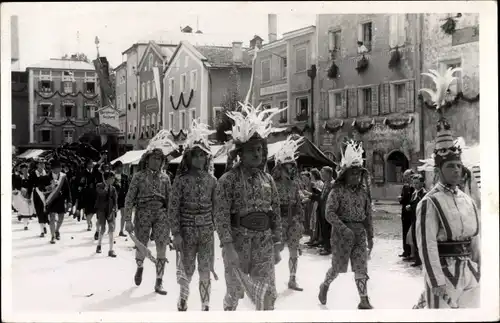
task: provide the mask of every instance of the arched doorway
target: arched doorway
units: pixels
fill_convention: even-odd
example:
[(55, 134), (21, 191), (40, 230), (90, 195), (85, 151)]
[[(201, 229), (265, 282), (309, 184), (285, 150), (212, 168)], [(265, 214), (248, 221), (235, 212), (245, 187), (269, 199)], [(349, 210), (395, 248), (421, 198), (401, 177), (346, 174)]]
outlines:
[(386, 176), (387, 182), (392, 183), (403, 183), (403, 172), (409, 168), (409, 162), (406, 156), (400, 150), (395, 150), (390, 153), (387, 158), (386, 167), (387, 167)]

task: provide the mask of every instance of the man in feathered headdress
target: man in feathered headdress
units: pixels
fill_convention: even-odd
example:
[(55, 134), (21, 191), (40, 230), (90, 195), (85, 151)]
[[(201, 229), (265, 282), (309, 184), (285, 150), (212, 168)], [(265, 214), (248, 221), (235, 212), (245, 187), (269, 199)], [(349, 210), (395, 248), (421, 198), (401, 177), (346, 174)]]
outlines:
[(239, 298), (243, 297), (243, 290), (238, 277), (239, 269), (257, 283), (270, 286), (263, 295), (262, 303), (258, 300), (257, 310), (272, 310), (277, 296), (276, 289), (274, 285), (275, 277), (274, 264), (279, 261), (281, 238), (281, 224), (279, 198), (273, 178), (263, 170), (267, 161), (267, 138), (269, 134), (277, 130), (272, 127), (272, 117), (285, 109), (272, 109), (264, 110), (260, 104), (256, 109), (248, 103), (248, 95), (245, 104), (241, 104), (242, 112), (228, 112), (227, 115), (235, 122), (230, 133), (232, 140), (227, 147), (231, 147), (231, 151), (238, 156), (239, 162), (226, 172), (218, 181), (214, 205), (214, 218), (216, 229), (223, 247), (226, 285), (227, 290), (224, 300), (224, 310), (229, 311), (236, 310)]
[(327, 221), (332, 225), (331, 243), (332, 247), (332, 265), (328, 271), (324, 281), (320, 286), (318, 298), (323, 305), (327, 303), (327, 293), (330, 285), (339, 273), (346, 273), (350, 259), (352, 270), (355, 274), (355, 281), (360, 299), (358, 309), (372, 309), (367, 293), (367, 282), (368, 278), (367, 267), (368, 257), (373, 247), (373, 230), (371, 198), (367, 180), (368, 172), (363, 166), (363, 149), (360, 143), (348, 141), (339, 167), (338, 176), (328, 197), (325, 216)]
[[(163, 289), (162, 281), (164, 273), (166, 260), (166, 248), (169, 241), (169, 229), (167, 213), (169, 195), (171, 191), (170, 179), (161, 170), (167, 155), (178, 148), (168, 137), (168, 132), (162, 129), (150, 142), (146, 151), (139, 162), (139, 170), (133, 177), (127, 194), (125, 200), (125, 211), (126, 231), (133, 232), (138, 239), (145, 247), (150, 239), (150, 233), (155, 242), (157, 254), (155, 292), (161, 295), (166, 295), (167, 292)], [(145, 256), (138, 248), (136, 255), (137, 270), (135, 276), (135, 283), (138, 287), (142, 283), (143, 265)], [(134, 225), (132, 223), (132, 211), (135, 207)]]
[(479, 273), (480, 259), (479, 240), (480, 220), (476, 205), (473, 199), (459, 189), (463, 172), (463, 166), (461, 158), (462, 148), (459, 142), (453, 139), (451, 127), (447, 120), (443, 117), (442, 111), (445, 94), (454, 78), (453, 73), (458, 69), (449, 69), (443, 77), (435, 71), (425, 75), (430, 76), (436, 84), (437, 90), (421, 89), (430, 94), (441, 116), (437, 124), (436, 142), (433, 156), (435, 168), (440, 180), (417, 205), (416, 238), (425, 276), (426, 301), (429, 308), (467, 307), (479, 307)]
[(299, 242), (302, 236), (304, 211), (302, 205), (302, 200), (300, 196), (300, 185), (297, 178), (298, 172), (296, 160), (296, 151), (303, 142), (304, 138), (300, 137), (289, 136), (275, 156), (276, 165), (272, 172), (274, 178), (280, 201), (280, 213), (282, 221), (282, 249), (285, 242), (288, 246), (290, 255), (288, 263), (289, 267), (290, 275), (288, 287), (293, 290), (300, 291), (304, 290), (296, 283), (296, 275), (298, 263), (299, 249)]
[(209, 130), (207, 125), (199, 123), (193, 119), (192, 127), (186, 138), (186, 145), (182, 160), (179, 166), (173, 183), (168, 212), (171, 231), (174, 238), (174, 244), (181, 259), (179, 263), (186, 276), (186, 281), (179, 280), (181, 287), (180, 297), (178, 301), (178, 311), (187, 311), (187, 301), (189, 294), (189, 286), (196, 267), (196, 259), (198, 259), (199, 289), (203, 311), (209, 311), (211, 284), (210, 276), (212, 267), (214, 246), (213, 201), (217, 179), (210, 173), (211, 153), (208, 136), (214, 132)]

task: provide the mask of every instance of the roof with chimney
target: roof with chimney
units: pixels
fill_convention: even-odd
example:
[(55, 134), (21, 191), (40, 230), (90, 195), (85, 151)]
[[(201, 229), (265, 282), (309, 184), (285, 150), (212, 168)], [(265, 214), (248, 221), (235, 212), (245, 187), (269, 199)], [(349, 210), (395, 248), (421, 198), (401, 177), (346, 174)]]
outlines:
[(82, 61), (73, 60), (69, 59), (54, 59), (42, 61), (38, 63), (28, 66), (27, 69), (49, 69), (56, 70), (54, 69), (67, 70), (78, 70), (91, 71), (95, 71), (95, 68), (93, 64)]
[(159, 45), (155, 42), (154, 41), (150, 41), (141, 58), (138, 65), (138, 69), (140, 70), (150, 51), (152, 51), (165, 62), (171, 57), (175, 50), (177, 46), (175, 45)]
[(248, 53), (248, 48), (241, 47), (242, 55), (242, 62), (235, 63), (233, 60), (233, 48), (225, 46), (194, 46), (187, 41), (183, 41), (182, 40), (169, 60), (166, 69), (171, 66), (177, 54), (182, 47), (184, 47), (206, 64), (207, 68), (229, 68), (236, 65), (240, 68), (252, 68), (252, 60)]
[[(223, 33), (203, 33), (193, 32), (189, 33), (180, 31), (163, 30), (148, 34), (146, 39), (153, 40), (159, 45), (178, 45), (182, 41), (187, 41), (195, 46), (214, 46), (231, 47), (233, 42), (246, 40), (246, 36), (239, 34)], [(147, 43), (150, 41), (140, 41), (140, 43)]]

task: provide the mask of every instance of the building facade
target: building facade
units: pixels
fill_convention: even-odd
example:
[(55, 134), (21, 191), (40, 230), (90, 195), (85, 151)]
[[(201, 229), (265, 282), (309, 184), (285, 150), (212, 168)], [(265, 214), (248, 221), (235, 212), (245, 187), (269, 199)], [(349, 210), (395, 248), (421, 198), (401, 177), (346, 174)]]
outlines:
[(336, 160), (340, 159), (343, 140), (348, 138), (362, 142), (365, 152), (365, 165), (373, 175), (373, 198), (383, 198), (394, 199), (399, 195), (402, 183), (402, 173), (410, 167), (416, 165), (421, 157), (421, 108), (416, 104), (417, 92), (415, 81), (420, 75), (420, 38), (417, 32), (419, 25), (419, 14), (330, 14), (317, 16), (317, 72), (315, 94), (318, 104), (316, 122), (317, 143), (326, 155)]
[[(138, 66), (139, 76), (138, 74), (139, 84), (138, 98), (139, 106), (139, 120), (140, 125), (137, 142), (139, 149), (145, 149), (150, 141), (161, 127), (161, 115), (160, 111), (161, 100), (162, 78), (160, 74), (162, 72), (177, 46), (175, 45), (159, 45), (151, 40), (142, 57)], [(158, 78), (159, 84), (156, 85), (153, 68), (158, 68)]]
[[(255, 104), (262, 104), (266, 107), (289, 107), (286, 111), (275, 117), (276, 125), (282, 127), (287, 127), (288, 131), (277, 134), (273, 140), (282, 140), (290, 132), (298, 133), (312, 139), (313, 119), (314, 112), (313, 107), (313, 101), (311, 90), (312, 84), (309, 70), (315, 61), (316, 43), (315, 26), (311, 26), (283, 34), (283, 38), (277, 40), (273, 38), (276, 33), (276, 20), (270, 14), (269, 28), (269, 36), (270, 42), (264, 45), (258, 50), (255, 65), (253, 96)], [(249, 52), (254, 55), (255, 49)]]
[(29, 116), (29, 95), (28, 82), (29, 76), (28, 72), (11, 72), (11, 82), (12, 100), (11, 104), (12, 110), (12, 145), (16, 147), (27, 145), (29, 142), (30, 129)]
[(84, 133), (95, 130), (99, 123), (96, 111), (101, 106), (98, 80), (94, 65), (86, 62), (64, 59), (53, 59), (28, 67), (29, 109), (29, 141), (31, 146), (53, 148), (65, 143), (70, 143), (77, 140)]
[(115, 75), (115, 105), (119, 112), (120, 110), (120, 120), (119, 118), (120, 131), (126, 135), (128, 131), (126, 119), (127, 104), (126, 89), (127, 67), (126, 62), (124, 62), (114, 69)]
[(251, 74), (251, 62), (247, 52), (242, 46), (242, 42), (234, 42), (233, 47), (211, 46), (194, 46), (186, 41), (181, 41), (168, 63), (164, 73), (163, 84), (164, 88), (163, 107), (163, 129), (170, 130), (175, 140), (181, 141), (189, 128), (193, 119), (197, 119), (215, 128), (215, 121), (222, 108), (221, 104), (228, 89), (231, 85), (229, 76), (232, 69), (236, 66), (240, 79), (240, 96), (244, 97), (248, 91)]
[[(427, 73), (429, 69), (434, 69), (443, 73), (450, 67), (461, 67), (462, 71), (455, 74), (458, 78), (458, 82), (452, 83), (451, 89), (451, 99), (461, 92), (467, 100), (458, 100), (456, 104), (444, 110), (445, 117), (451, 122), (455, 136), (462, 136), (469, 147), (479, 143), (480, 126), (479, 91), (479, 14), (463, 13), (460, 18), (450, 14), (422, 14), (420, 18), (423, 27), (421, 32), (422, 46), (422, 71)], [(437, 112), (426, 104), (424, 102), (429, 102), (430, 98), (424, 93), (423, 98), (423, 128), (423, 147), (426, 157), (430, 157), (434, 147), (434, 140), (436, 133), (435, 125), (438, 119)], [(441, 27), (448, 18), (455, 20), (456, 26), (452, 34), (447, 34)], [(422, 88), (432, 87), (427, 77), (422, 77), (420, 83)]]

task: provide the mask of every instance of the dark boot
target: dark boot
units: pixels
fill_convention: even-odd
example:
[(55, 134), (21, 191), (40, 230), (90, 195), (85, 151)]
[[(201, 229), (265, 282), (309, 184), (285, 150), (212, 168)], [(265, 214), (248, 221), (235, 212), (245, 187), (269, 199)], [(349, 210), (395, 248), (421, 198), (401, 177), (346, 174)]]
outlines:
[(98, 245), (96, 248), (96, 253), (101, 253), (102, 252), (101, 247), (101, 245)]
[(370, 303), (368, 296), (361, 296), (361, 300), (359, 304), (358, 305), (358, 309), (366, 310), (367, 309), (373, 309), (372, 305)]
[(44, 234), (47, 234), (48, 232), (46, 227), (44, 227)]
[(97, 241), (99, 237), (99, 233), (97, 230), (94, 235), (94, 240), (96, 240)]
[(163, 288), (162, 282), (162, 278), (157, 278), (156, 281), (155, 288), (155, 292), (161, 295), (167, 295), (167, 290), (166, 292)]
[(202, 307), (202, 311), (209, 311), (209, 306), (207, 305), (203, 305)]
[(55, 244), (56, 242), (56, 240), (54, 236), (52, 236), (52, 238), (50, 242), (51, 244)]
[(297, 291), (303, 291), (303, 288), (299, 287), (298, 282), (297, 284), (295, 276), (291, 277), (290, 278), (288, 284), (288, 288)]
[(180, 298), (177, 305), (178, 311), (187, 311), (187, 301), (181, 298), (181, 300)]
[(60, 240), (60, 232), (57, 231), (55, 234), (56, 239), (59, 240)]
[(327, 301), (327, 297), (329, 286), (323, 283), (320, 285), (320, 289), (318, 297), (319, 300), (322, 305), (326, 305)]
[(136, 258), (137, 268), (136, 272), (134, 278), (134, 279), (136, 286), (140, 286), (142, 282), (143, 268), (143, 260), (137, 259)]

